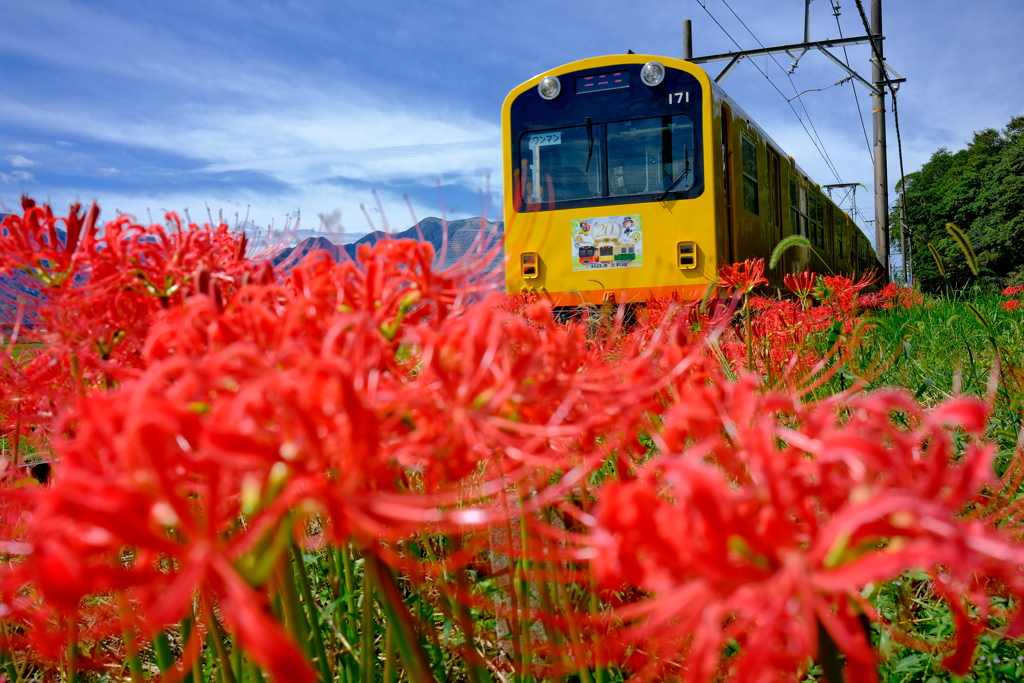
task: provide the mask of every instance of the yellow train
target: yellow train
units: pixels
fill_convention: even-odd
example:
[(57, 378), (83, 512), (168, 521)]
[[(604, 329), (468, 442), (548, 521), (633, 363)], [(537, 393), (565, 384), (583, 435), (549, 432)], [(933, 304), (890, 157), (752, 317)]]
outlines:
[(661, 296), (700, 297), (720, 265), (768, 255), (779, 241), (792, 234), (804, 235), (815, 248), (793, 247), (768, 278), (779, 287), (784, 273), (810, 270), (858, 275), (877, 266), (874, 250), (858, 227), (697, 65), (679, 59), (631, 54), (598, 57), (574, 62), (546, 72), (516, 87), (506, 98), (502, 112), (504, 168), (506, 281), (507, 292), (546, 291), (558, 306), (642, 301)]

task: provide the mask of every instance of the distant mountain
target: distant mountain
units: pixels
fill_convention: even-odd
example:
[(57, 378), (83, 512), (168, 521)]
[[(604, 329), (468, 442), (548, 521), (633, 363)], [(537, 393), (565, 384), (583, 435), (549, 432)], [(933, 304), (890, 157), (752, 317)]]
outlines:
[(342, 257), (340, 247), (323, 236), (308, 237), (295, 246), (286, 248), (277, 253), (272, 260), (273, 266), (288, 269), (292, 267), (312, 251), (322, 250), (328, 252), (334, 261), (339, 261)]
[[(499, 245), (499, 252), (494, 261), (495, 266), (503, 262), (503, 235), (504, 225), (502, 221), (487, 221), (479, 217), (445, 222), (435, 217), (429, 217), (420, 221), (416, 226), (389, 236), (393, 239), (421, 239), (432, 244), (438, 257), (441, 252), (445, 231), (447, 230), (448, 240), (444, 262), (440, 267), (451, 267), (470, 250), (475, 241), (480, 240), (484, 249), (488, 249), (495, 245)], [(378, 231), (368, 235), (353, 243), (343, 246), (347, 253), (354, 258), (359, 244), (370, 243), (389, 237), (386, 233)]]
[(339, 231), (327, 232), (317, 229), (301, 229), (296, 231), (289, 246), (296, 246), (308, 238), (323, 237), (336, 244), (343, 244), (353, 242), (369, 234), (367, 231)]

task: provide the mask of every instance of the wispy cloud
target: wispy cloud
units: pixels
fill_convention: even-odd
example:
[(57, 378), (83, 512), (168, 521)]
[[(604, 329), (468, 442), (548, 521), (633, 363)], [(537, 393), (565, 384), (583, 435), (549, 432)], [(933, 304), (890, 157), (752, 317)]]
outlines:
[(18, 168), (26, 168), (39, 165), (39, 162), (31, 160), (20, 154), (13, 155), (8, 155), (4, 157), (4, 160), (8, 162), (12, 166)]
[[(501, 159), (497, 105), (492, 119), (483, 120), (442, 96), (428, 102), (393, 88), (388, 99), (355, 83), (343, 73), (307, 72), (262, 57), (257, 49), (225, 50), (221, 41), (204, 41), (191, 34), (145, 23), (145, 18), (117, 15), (84, 5), (58, 2), (56, 7), (31, 10), (52, 29), (30, 40), (13, 26), (0, 30), (5, 49), (28, 59), (87, 74), (93, 88), (110, 93), (110, 97), (77, 99), (74, 107), (65, 106), (63, 93), (5, 102), (0, 121), (28, 132), (44, 132), (50, 152), (32, 152), (56, 173), (80, 179), (70, 190), (126, 199), (139, 194), (130, 210), (138, 211), (141, 196), (187, 199), (180, 187), (204, 179), (210, 189), (198, 199), (239, 204), (257, 201), (262, 211), (273, 205), (275, 211), (300, 204), (315, 213), (337, 208), (341, 197), (352, 198), (344, 213), (361, 218), (357, 203), (372, 203), (368, 188), (377, 187), (404, 206), (399, 185), (432, 189), (436, 178), (472, 194), (488, 174), (499, 175)], [(90, 48), (96, 36), (119, 35), (119, 54)], [(72, 35), (69, 45), (50, 45), (56, 35)], [(128, 67), (120, 52), (143, 55)], [(142, 162), (157, 151), (164, 161)], [(135, 92), (135, 102), (126, 103), (124, 92)], [(130, 182), (148, 183), (147, 188), (123, 186)]]
[(16, 170), (9, 174), (0, 172), (0, 182), (7, 184), (14, 184), (31, 183), (35, 182), (35, 178), (31, 173), (24, 171)]

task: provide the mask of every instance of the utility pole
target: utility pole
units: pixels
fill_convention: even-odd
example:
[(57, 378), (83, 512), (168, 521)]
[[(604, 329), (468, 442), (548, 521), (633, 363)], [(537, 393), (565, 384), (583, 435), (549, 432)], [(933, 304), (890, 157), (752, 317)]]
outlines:
[(883, 52), (881, 0), (871, 0), (871, 34), (873, 45), (872, 68), (872, 80), (875, 87), (872, 93), (875, 215), (875, 235), (876, 255), (887, 280), (891, 275), (889, 265), (889, 254), (890, 242), (889, 238), (888, 193), (885, 99), (886, 76)]
[(690, 19), (685, 19), (683, 22), (683, 59), (689, 60), (693, 58), (692, 45), (692, 23)]
[[(885, 115), (885, 89), (906, 80), (884, 62), (882, 46), (883, 41), (881, 0), (871, 0), (870, 35), (832, 40), (811, 41), (810, 36), (810, 20), (809, 9), (811, 0), (805, 0), (804, 42), (800, 43), (750, 50), (746, 50), (696, 58), (690, 57), (689, 61), (700, 64), (729, 60), (726, 66), (714, 79), (717, 84), (723, 81), (742, 59), (758, 56), (785, 54), (794, 60), (789, 74), (795, 70), (799, 61), (809, 49), (817, 50), (846, 72), (872, 94), (874, 145), (873, 153), (874, 171), (875, 221), (875, 237), (876, 255), (885, 275), (889, 276), (888, 186)], [(851, 67), (836, 56), (828, 49), (869, 43), (872, 47), (872, 78), (870, 82)], [(887, 77), (887, 72), (893, 74), (894, 78)], [(689, 34), (684, 27), (684, 36)]]

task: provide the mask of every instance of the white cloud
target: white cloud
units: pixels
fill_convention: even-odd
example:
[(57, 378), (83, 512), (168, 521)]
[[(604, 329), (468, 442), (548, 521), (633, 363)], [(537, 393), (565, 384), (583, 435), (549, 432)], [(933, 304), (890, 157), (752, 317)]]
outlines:
[(26, 168), (39, 165), (39, 162), (31, 160), (20, 154), (13, 155), (4, 156), (4, 160), (10, 163), (12, 167), (21, 168)]
[[(265, 106), (190, 105), (159, 120), (144, 120), (130, 112), (78, 109), (72, 114), (40, 104), (12, 103), (0, 117), (22, 125), (42, 125), (56, 132), (117, 144), (126, 144), (153, 149), (205, 162), (200, 172), (254, 171), (291, 185), (304, 185), (338, 178), (382, 185), (395, 181), (432, 185), (438, 176), (472, 190), (481, 183), (485, 173), (501, 174), (500, 125), (441, 109), (429, 112), (404, 110), (375, 101), (371, 96), (351, 89), (326, 96), (319, 87), (299, 87), (281, 82), (276, 88), (278, 97), (265, 98)], [(101, 165), (96, 171), (107, 177), (123, 170)], [(278, 101), (279, 96), (291, 102), (287, 109)]]
[[(45, 20), (49, 26), (75, 26), (72, 49), (53, 50), (47, 43), (25, 39), (14, 26), (0, 32), (9, 49), (32, 58), (91, 71), (100, 78), (141, 79), (173, 95), (180, 104), (169, 103), (156, 110), (125, 107), (116, 101), (94, 100), (71, 111), (44, 100), (26, 100), (0, 111), (0, 120), (49, 131), (58, 136), (151, 148), (209, 163), (208, 170), (259, 171), (287, 183), (307, 182), (338, 175), (383, 184), (397, 177), (432, 182), (436, 176), (467, 175), (474, 179), (500, 169), (500, 132), (496, 107), (493, 121), (484, 121), (464, 113), (464, 107), (437, 102), (397, 102), (357, 88), (341, 78), (301, 75), (279, 63), (241, 52), (231, 53), (183, 38), (173, 30), (144, 30), (141, 23), (73, 3), (59, 2), (58, 7), (40, 8), (26, 15)], [(144, 54), (155, 49), (161, 58), (127, 64), (119, 56), (78, 43), (81, 35), (118, 35), (123, 50)]]
[[(277, 196), (243, 188), (213, 189), (202, 194), (171, 189), (157, 189), (145, 192), (104, 191), (96, 197), (102, 211), (101, 220), (110, 221), (119, 213), (131, 214), (143, 222), (148, 222), (150, 214), (158, 222), (166, 211), (175, 211), (185, 220), (186, 209), (194, 222), (208, 221), (207, 204), (215, 221), (222, 219), (230, 225), (243, 221), (248, 213), (249, 221), (265, 229), (272, 224), (279, 233), (287, 219), (300, 209), (300, 228), (323, 230), (318, 213), (324, 213), (330, 224), (330, 231), (336, 234), (365, 233), (371, 229), (359, 206), (364, 204), (377, 231), (386, 228), (393, 233), (404, 230), (425, 217), (441, 215), (441, 201), (449, 208), (454, 203), (448, 196), (424, 203), (412, 197), (412, 212), (400, 192), (382, 187), (377, 193), (384, 213), (383, 220), (369, 191), (325, 183), (310, 183), (296, 187), (294, 191)], [(94, 198), (74, 191), (53, 190), (49, 197), (53, 210), (59, 215), (71, 202), (90, 203)], [(501, 219), (500, 197), (492, 196), (488, 213), (490, 220)], [(469, 210), (468, 205), (458, 218), (481, 214), (482, 210)], [(479, 177), (476, 182), (483, 186), (484, 179)]]
[(119, 169), (111, 167), (100, 167), (95, 170), (99, 175), (105, 177), (109, 177), (117, 175), (123, 173)]
[(27, 182), (35, 182), (35, 178), (32, 174), (25, 171), (14, 171), (10, 174), (0, 172), (0, 182), (7, 184), (19, 184)]

